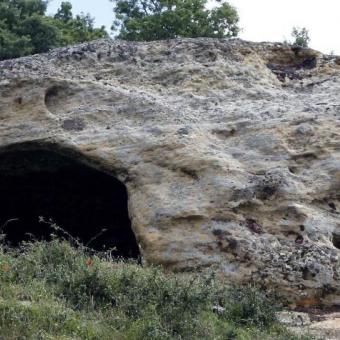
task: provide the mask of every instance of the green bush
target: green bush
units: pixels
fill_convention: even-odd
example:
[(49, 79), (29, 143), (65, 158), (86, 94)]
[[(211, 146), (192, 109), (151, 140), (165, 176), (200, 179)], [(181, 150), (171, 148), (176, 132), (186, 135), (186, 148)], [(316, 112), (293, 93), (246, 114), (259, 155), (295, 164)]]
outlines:
[(225, 301), (226, 309), (225, 317), (230, 320), (238, 324), (247, 326), (252, 325), (261, 328), (266, 328), (275, 323), (275, 312), (277, 311), (277, 307), (260, 291), (254, 287), (249, 286), (242, 288), (233, 288), (229, 290), (228, 294), (223, 295), (225, 300), (226, 295), (228, 300)]
[[(213, 275), (178, 275), (167, 273), (157, 267), (144, 268), (136, 263), (115, 261), (104, 255), (89, 255), (84, 247), (75, 248), (65, 241), (55, 240), (49, 242), (26, 243), (19, 249), (8, 249), (0, 246), (0, 334), (5, 338), (45, 338), (120, 339), (270, 339), (296, 339), (276, 323), (275, 310), (271, 301), (254, 287), (239, 288), (231, 287), (215, 279)], [(217, 314), (212, 310), (217, 304), (225, 309), (223, 313)]]
[(306, 28), (302, 28), (294, 27), (292, 30), (292, 34), (291, 34), (294, 39), (293, 46), (298, 47), (307, 48), (309, 44), (310, 40), (309, 32)]
[(72, 6), (70, 2), (62, 2), (60, 7), (57, 13), (54, 17), (46, 15), (48, 1), (40, 0), (0, 0), (0, 60), (24, 56), (29, 54), (46, 52), (53, 48), (69, 44), (88, 41), (108, 36), (105, 27), (98, 28), (94, 28), (94, 20), (89, 14), (85, 15), (83, 14), (73, 17), (72, 10)]

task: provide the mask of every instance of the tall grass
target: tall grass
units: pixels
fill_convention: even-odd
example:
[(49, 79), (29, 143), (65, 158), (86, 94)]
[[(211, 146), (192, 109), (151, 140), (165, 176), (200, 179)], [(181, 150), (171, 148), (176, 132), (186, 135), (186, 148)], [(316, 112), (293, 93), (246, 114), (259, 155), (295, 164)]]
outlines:
[[(35, 242), (23, 244), (20, 249), (6, 249), (0, 245), (0, 339), (142, 339), (149, 340), (163, 339), (297, 339), (276, 323), (274, 304), (262, 293), (253, 287), (239, 288), (231, 287), (215, 279), (214, 275), (178, 275), (166, 273), (159, 267), (143, 267), (133, 262), (112, 261), (109, 257), (89, 254), (85, 248), (72, 246), (69, 242), (56, 239), (50, 242)], [(219, 306), (222, 312), (216, 313), (213, 306)]]

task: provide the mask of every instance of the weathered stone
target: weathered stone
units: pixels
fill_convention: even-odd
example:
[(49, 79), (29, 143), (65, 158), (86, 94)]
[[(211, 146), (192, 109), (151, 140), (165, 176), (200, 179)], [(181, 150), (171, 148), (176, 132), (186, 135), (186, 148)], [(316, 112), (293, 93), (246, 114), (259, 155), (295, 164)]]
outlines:
[(289, 328), (292, 332), (300, 336), (309, 336), (310, 338), (324, 340), (338, 340), (340, 337), (340, 313), (320, 311), (314, 310), (312, 314), (293, 312), (284, 312), (278, 313), (278, 320), (283, 324)]
[(298, 326), (307, 326), (311, 323), (309, 315), (307, 313), (288, 311), (284, 311), (282, 312), (278, 312), (277, 314), (277, 318), (280, 323), (286, 326), (293, 326), (291, 327)]
[(211, 268), (232, 282), (256, 282), (295, 301), (311, 301), (329, 304), (339, 301), (340, 291), (339, 242), (340, 228), (340, 68), (337, 57), (326, 56), (308, 49), (295, 50), (283, 44), (245, 42), (240, 40), (208, 39), (178, 39), (174, 40), (143, 43), (103, 40), (55, 50), (50, 53), (0, 62), (0, 150), (27, 148), (52, 150), (70, 154), (93, 166), (115, 176), (126, 185), (129, 195), (129, 210), (133, 229), (139, 242), (145, 263), (161, 264), (176, 271)]

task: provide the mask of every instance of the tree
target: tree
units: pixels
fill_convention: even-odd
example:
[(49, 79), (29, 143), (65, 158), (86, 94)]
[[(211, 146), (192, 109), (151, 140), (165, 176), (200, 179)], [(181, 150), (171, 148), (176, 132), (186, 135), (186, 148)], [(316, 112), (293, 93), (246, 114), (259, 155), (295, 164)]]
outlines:
[(6, 29), (7, 28), (0, 27), (0, 60), (8, 59), (14, 57), (18, 57), (30, 54), (34, 51), (30, 41), (29, 37), (25, 36), (19, 36)]
[(309, 32), (306, 28), (302, 28), (294, 27), (292, 31), (292, 36), (295, 40), (293, 43), (293, 45), (297, 47), (301, 47), (305, 48), (309, 46), (308, 45), (310, 41)]
[(51, 18), (36, 14), (33, 14), (22, 21), (20, 25), (17, 29), (17, 33), (21, 36), (25, 36), (29, 37), (32, 48), (34, 53), (39, 53), (46, 52), (52, 48), (57, 47), (61, 39), (61, 35), (58, 29), (54, 24), (52, 18)]
[(0, 60), (28, 55), (28, 54), (45, 52), (52, 48), (65, 45), (92, 40), (97, 38), (106, 37), (107, 33), (104, 27), (98, 28), (94, 28), (93, 19), (89, 14), (85, 15), (83, 14), (73, 17), (72, 10), (72, 6), (70, 2), (62, 2), (61, 6), (54, 17), (46, 15), (47, 5), (48, 1), (38, 0), (0, 0)]
[(70, 13), (64, 12), (59, 12), (60, 18), (57, 17), (58, 12), (55, 17), (56, 20), (55, 25), (58, 27), (62, 34), (62, 41), (61, 45), (65, 45), (72, 44), (78, 42), (82, 42), (89, 41), (100, 38), (107, 37), (108, 35), (103, 25), (101, 28), (94, 28), (94, 19), (88, 14), (83, 14), (77, 15), (74, 19), (71, 11)]
[(62, 2), (60, 7), (54, 17), (55, 19), (59, 19), (65, 22), (69, 21), (73, 19), (72, 8), (72, 4), (69, 2)]
[(48, 51), (48, 49), (57, 45), (58, 33), (51, 23), (43, 15), (47, 7), (47, 2), (40, 0), (0, 0), (0, 60), (3, 59), (22, 56), (32, 53)]
[(217, 38), (237, 36), (239, 31), (238, 24), (239, 18), (236, 9), (226, 2), (219, 0), (220, 5), (211, 10), (206, 9), (207, 0), (111, 0), (114, 4), (114, 11), (116, 19), (113, 24), (112, 30), (118, 31), (118, 38), (127, 40), (146, 41), (175, 38), (178, 37), (217, 37)]

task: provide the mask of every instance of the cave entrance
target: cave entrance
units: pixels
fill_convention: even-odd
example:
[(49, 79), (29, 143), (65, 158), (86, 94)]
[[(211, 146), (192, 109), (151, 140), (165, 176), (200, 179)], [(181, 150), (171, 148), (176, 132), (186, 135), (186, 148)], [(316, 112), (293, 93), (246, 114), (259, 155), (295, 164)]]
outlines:
[(14, 150), (0, 153), (0, 224), (6, 237), (6, 241), (12, 246), (18, 246), (21, 242), (34, 239), (41, 240), (50, 240), (53, 234), (59, 234), (49, 224), (39, 222), (39, 217), (43, 216), (45, 220), (51, 219), (68, 233), (93, 249), (101, 251), (115, 247), (117, 249), (112, 252), (114, 256), (126, 258), (139, 258), (139, 248), (132, 230), (128, 212), (127, 193), (125, 185), (115, 178), (78, 161), (76, 157), (66, 156), (58, 152), (41, 150), (12, 151)]

